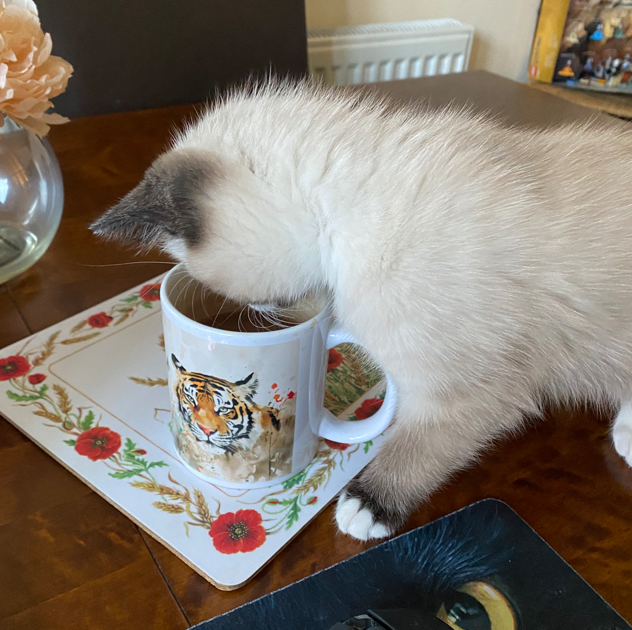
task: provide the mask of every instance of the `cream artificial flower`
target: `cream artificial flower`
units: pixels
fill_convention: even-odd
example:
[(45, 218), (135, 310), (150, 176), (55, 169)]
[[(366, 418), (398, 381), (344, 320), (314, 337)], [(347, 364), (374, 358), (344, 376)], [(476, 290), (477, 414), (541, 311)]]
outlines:
[(36, 15), (38, 15), (38, 10), (36, 5), (33, 0), (0, 0), (0, 6), (6, 7), (12, 5), (17, 6), (28, 9)]
[(73, 70), (72, 66), (64, 60), (51, 54), (52, 42), (49, 34), (44, 34), (41, 28), (36, 6), (32, 0), (0, 0), (0, 117), (3, 122), (5, 114), (17, 123), (41, 137), (48, 133), (50, 124), (57, 124), (68, 122), (67, 118), (47, 112), (53, 105), (50, 100), (64, 91)]

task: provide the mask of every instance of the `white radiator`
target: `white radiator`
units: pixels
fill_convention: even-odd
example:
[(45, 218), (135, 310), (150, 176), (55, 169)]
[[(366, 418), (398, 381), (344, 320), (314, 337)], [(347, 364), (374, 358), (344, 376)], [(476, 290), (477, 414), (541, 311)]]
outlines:
[(378, 24), (332, 29), (317, 29), (308, 31), (308, 52), (310, 72), (314, 76), (329, 84), (343, 85), (394, 80), (460, 72), (467, 70), (474, 31), (473, 27), (451, 19), (432, 20)]

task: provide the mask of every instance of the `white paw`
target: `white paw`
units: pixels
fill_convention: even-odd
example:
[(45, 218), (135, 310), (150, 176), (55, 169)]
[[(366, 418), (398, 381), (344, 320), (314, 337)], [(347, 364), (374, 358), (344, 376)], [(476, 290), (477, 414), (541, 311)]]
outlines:
[(362, 541), (377, 538), (382, 538), (390, 536), (394, 533), (389, 527), (382, 523), (376, 522), (370, 510), (361, 507), (361, 503), (359, 499), (355, 498), (349, 498), (344, 491), (339, 498), (336, 510), (336, 520), (340, 531)]
[(627, 464), (632, 467), (632, 427), (621, 425), (615, 427), (613, 430), (612, 436), (615, 449), (620, 456), (625, 459)]

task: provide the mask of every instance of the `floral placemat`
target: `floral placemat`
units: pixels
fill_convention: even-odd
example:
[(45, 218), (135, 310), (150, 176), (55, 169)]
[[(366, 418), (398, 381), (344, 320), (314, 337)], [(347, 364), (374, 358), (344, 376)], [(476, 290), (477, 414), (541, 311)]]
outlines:
[[(314, 461), (302, 472), (278, 485), (260, 490), (232, 491), (204, 481), (189, 471), (176, 456), (168, 426), (170, 417), (159, 293), (159, 278), (0, 351), (0, 414), (166, 546), (217, 587), (228, 591), (246, 583), (340, 491), (371, 459), (381, 438), (353, 446), (323, 440)], [(325, 404), (334, 414), (358, 422), (372, 415), (382, 404), (384, 386), (380, 374), (363, 366), (350, 345), (330, 350)]]

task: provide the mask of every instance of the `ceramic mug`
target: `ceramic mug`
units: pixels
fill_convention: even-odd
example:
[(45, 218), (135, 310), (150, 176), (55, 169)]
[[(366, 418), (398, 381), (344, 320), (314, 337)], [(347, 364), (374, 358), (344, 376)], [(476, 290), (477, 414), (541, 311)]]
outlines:
[(171, 426), (178, 455), (192, 471), (215, 484), (232, 488), (261, 488), (281, 482), (297, 474), (311, 462), (317, 450), (320, 437), (343, 443), (355, 443), (371, 440), (383, 432), (393, 419), (396, 404), (394, 387), (388, 378), (384, 403), (375, 415), (360, 422), (340, 420), (323, 406), (329, 349), (341, 343), (355, 343), (354, 338), (333, 321), (331, 309), (327, 306), (309, 320), (287, 328), (258, 332), (236, 332), (211, 327), (197, 322), (176, 307), (182, 291), (184, 267), (179, 265), (167, 274), (160, 288), (172, 415)]

